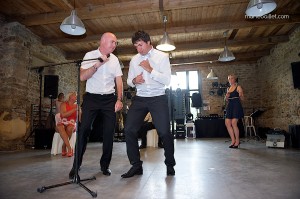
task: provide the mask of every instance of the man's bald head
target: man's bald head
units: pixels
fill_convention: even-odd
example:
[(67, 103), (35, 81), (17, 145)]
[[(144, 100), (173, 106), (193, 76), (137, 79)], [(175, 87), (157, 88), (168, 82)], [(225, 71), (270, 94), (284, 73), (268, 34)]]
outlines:
[(105, 33), (101, 36), (100, 43), (100, 52), (105, 54), (105, 55), (113, 52), (115, 49), (117, 45), (117, 40), (116, 36), (112, 33), (111, 32), (107, 32)]

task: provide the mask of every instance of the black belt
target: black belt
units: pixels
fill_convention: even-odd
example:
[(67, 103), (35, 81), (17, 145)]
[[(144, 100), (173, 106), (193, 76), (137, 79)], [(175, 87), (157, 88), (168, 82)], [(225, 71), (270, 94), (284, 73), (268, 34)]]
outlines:
[(86, 92), (87, 95), (91, 95), (100, 96), (114, 96), (115, 94), (116, 93), (106, 94), (97, 94)]

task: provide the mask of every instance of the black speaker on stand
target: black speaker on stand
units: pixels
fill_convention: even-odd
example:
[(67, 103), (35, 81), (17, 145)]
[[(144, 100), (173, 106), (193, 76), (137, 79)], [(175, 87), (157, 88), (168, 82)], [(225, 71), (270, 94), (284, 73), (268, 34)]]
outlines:
[(53, 99), (57, 98), (58, 92), (58, 86), (59, 76), (55, 75), (45, 75), (44, 78), (44, 97), (48, 97), (52, 99)]
[[(199, 114), (201, 115), (201, 113), (200, 109), (201, 109), (202, 106), (203, 108), (203, 103), (202, 98), (200, 93), (193, 93), (191, 98), (192, 102), (192, 107), (196, 108), (197, 112), (197, 114), (196, 118), (200, 117), (199, 116)], [(200, 110), (200, 112), (200, 114), (199, 112)]]

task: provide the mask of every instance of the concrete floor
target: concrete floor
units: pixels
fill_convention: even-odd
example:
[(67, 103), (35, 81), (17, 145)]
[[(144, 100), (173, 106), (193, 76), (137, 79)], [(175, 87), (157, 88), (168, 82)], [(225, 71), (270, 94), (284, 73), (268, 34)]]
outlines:
[[(115, 142), (111, 166), (112, 176), (105, 176), (99, 172), (99, 158), (101, 154), (101, 143), (89, 143), (82, 167), (79, 174), (82, 179), (88, 177), (95, 176), (97, 180), (81, 182), (91, 190), (97, 192), (97, 198), (106, 199), (227, 199), (237, 198), (242, 199), (300, 199), (300, 149), (282, 149), (266, 148), (265, 143), (252, 140), (241, 144), (241, 149), (229, 149), (225, 139), (202, 139), (182, 140), (175, 140), (176, 176), (172, 177), (166, 175), (166, 169), (164, 163), (163, 149), (151, 147), (141, 150), (144, 172), (143, 176), (136, 176), (124, 180), (120, 176), (130, 168), (126, 153), (126, 146), (124, 142)], [(47, 198), (64, 199), (93, 198), (90, 194), (77, 184), (72, 183), (68, 185), (46, 190), (42, 193), (37, 193), (37, 188), (65, 182), (68, 182), (68, 173), (74, 158), (66, 158), (59, 155), (50, 155), (50, 150), (28, 150), (20, 152), (0, 152), (0, 183), (0, 199), (32, 199), (37, 198), (42, 199)]]

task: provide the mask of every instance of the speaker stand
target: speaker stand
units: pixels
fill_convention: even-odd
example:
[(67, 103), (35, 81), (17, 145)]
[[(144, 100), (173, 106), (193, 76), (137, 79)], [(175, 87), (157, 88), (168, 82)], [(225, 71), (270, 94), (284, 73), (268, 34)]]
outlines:
[[(41, 119), (41, 114), (42, 98), (42, 74), (44, 70), (44, 67), (39, 67), (37, 71), (38, 71), (39, 75), (39, 79), (40, 83), (39, 88), (39, 117), (38, 128), (42, 128)], [(30, 133), (28, 137), (27, 137), (24, 142), (26, 145), (27, 140), (32, 136), (36, 129), (37, 128), (33, 128)], [(31, 117), (33, 117), (32, 115)]]

